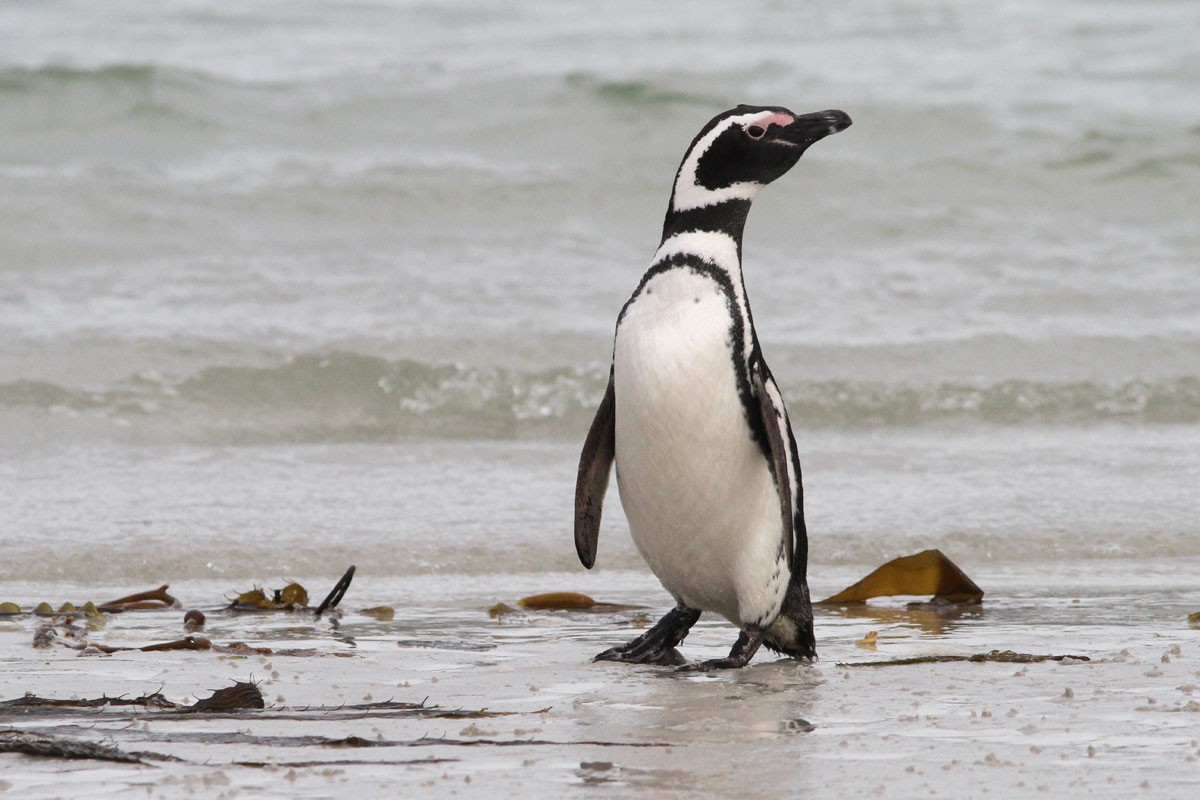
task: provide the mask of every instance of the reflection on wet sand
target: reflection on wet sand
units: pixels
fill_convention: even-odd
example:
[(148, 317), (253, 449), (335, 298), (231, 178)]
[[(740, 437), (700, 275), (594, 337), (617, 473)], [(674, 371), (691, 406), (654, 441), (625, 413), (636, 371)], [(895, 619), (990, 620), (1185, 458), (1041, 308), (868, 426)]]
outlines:
[(865, 619), (918, 629), (924, 634), (930, 636), (944, 636), (954, 631), (967, 621), (976, 622), (984, 618), (984, 606), (980, 603), (910, 603), (903, 607), (883, 606), (864, 602), (840, 605), (821, 605), (817, 611), (818, 620), (822, 614), (836, 615), (848, 619)]

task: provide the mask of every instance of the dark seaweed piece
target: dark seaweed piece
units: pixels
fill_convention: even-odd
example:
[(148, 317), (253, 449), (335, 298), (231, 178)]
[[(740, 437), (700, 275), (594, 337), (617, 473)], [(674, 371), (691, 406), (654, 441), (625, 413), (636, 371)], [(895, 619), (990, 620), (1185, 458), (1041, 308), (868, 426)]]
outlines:
[(98, 698), (84, 699), (62, 699), (46, 698), (30, 695), (0, 702), (0, 710), (26, 709), (51, 707), (62, 708), (102, 708), (108, 706), (138, 706), (171, 709), (180, 707), (166, 698), (159, 692), (134, 698), (102, 696)]
[(1009, 650), (993, 650), (988, 653), (968, 655), (932, 655), (871, 662), (857, 662), (839, 663), (838, 666), (847, 667), (875, 667), (882, 666), (956, 662), (966, 662), (1037, 663), (1047, 661), (1062, 661), (1066, 659), (1081, 661), (1090, 661), (1090, 657), (1079, 655), (1047, 655), (1019, 653)]
[(34, 756), (73, 759), (90, 759), (139, 764), (144, 762), (138, 754), (126, 753), (115, 747), (71, 738), (14, 730), (2, 730), (0, 734), (0, 752), (13, 752)]
[(284, 768), (302, 768), (344, 766), (410, 766), (431, 765), (461, 762), (459, 758), (444, 758), (428, 757), (428, 758), (394, 760), (364, 760), (342, 759), (330, 760), (270, 762), (254, 761), (241, 761), (231, 762), (232, 766), (275, 769)]
[(178, 607), (178, 601), (166, 591), (170, 584), (165, 584), (155, 589), (137, 593), (100, 604), (96, 607), (101, 611), (111, 613), (118, 613), (130, 610), (154, 610)]
[(108, 654), (126, 651), (136, 651), (151, 652), (184, 650), (191, 651), (212, 650), (213, 646), (210, 640), (204, 637), (192, 636), (187, 636), (182, 639), (136, 647), (121, 647), (92, 643), (87, 646)]
[(201, 699), (188, 708), (197, 712), (226, 712), (265, 708), (265, 702), (262, 694), (255, 683), (238, 681), (232, 686), (216, 690), (210, 697)]
[(315, 611), (315, 617), (319, 618), (325, 611), (335, 608), (342, 599), (345, 593), (349, 587), (355, 573), (356, 567), (352, 564), (346, 572), (327, 596)]
[(441, 649), (461, 651), (480, 652), (496, 649), (496, 644), (464, 641), (445, 641), (414, 639), (402, 639), (397, 641), (398, 646), (404, 648), (433, 649)]
[(931, 594), (933, 604), (977, 604), (982, 602), (984, 592), (953, 562), (939, 550), (931, 549), (912, 555), (900, 557), (886, 563), (855, 584), (828, 598), (814, 603), (814, 605), (830, 605), (863, 603), (872, 598), (884, 596)]

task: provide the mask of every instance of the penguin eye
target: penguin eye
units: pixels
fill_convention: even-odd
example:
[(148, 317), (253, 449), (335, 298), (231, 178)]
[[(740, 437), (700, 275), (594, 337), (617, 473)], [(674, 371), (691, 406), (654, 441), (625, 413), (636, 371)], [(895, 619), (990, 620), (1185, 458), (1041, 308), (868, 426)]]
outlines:
[(746, 133), (754, 140), (761, 139), (765, 133), (765, 129), (763, 127), (756, 125), (751, 125), (746, 129)]

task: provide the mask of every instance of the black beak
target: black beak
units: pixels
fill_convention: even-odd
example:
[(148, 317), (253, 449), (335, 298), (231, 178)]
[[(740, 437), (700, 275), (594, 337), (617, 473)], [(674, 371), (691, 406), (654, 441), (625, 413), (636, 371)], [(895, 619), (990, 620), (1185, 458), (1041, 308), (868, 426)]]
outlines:
[(842, 110), (827, 110), (799, 116), (790, 124), (778, 130), (776, 138), (789, 144), (805, 147), (829, 135), (842, 131), (852, 124), (850, 117)]

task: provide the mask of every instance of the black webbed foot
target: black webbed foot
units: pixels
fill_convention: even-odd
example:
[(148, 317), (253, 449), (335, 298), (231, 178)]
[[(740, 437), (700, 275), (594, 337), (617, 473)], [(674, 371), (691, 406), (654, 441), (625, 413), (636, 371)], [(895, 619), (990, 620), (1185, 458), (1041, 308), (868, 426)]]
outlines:
[(689, 664), (679, 667), (678, 672), (708, 672), (717, 670), (742, 668), (748, 664), (761, 645), (765, 636), (765, 631), (755, 628), (748, 627), (741, 630), (738, 638), (727, 657)]
[(738, 669), (747, 665), (748, 661), (736, 659), (731, 657), (712, 659), (700, 662), (695, 662), (682, 665), (676, 670), (679, 672), (708, 672), (727, 669)]
[(594, 657), (592, 661), (608, 661), (669, 666), (679, 666), (684, 660), (675, 648), (685, 637), (700, 615), (701, 611), (680, 605), (670, 611), (650, 629), (629, 643), (608, 649)]
[(608, 649), (593, 657), (592, 661), (607, 661), (655, 665), (660, 666), (679, 666), (685, 664), (686, 660), (678, 650), (674, 648), (649, 650), (643, 649), (630, 650), (636, 641), (629, 644)]

